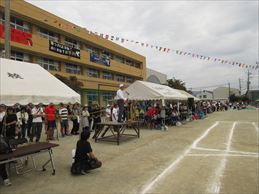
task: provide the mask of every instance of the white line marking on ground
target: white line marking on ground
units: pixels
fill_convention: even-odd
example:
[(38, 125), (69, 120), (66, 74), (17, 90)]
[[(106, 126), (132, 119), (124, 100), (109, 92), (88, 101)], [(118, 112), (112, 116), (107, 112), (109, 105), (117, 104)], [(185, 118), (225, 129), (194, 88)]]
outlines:
[(219, 121), (217, 122), (224, 123), (231, 123), (235, 122), (241, 124), (251, 124), (254, 122), (244, 121)]
[[(219, 193), (221, 188), (221, 182), (220, 180), (224, 172), (226, 166), (226, 162), (227, 162), (226, 156), (223, 156), (223, 159), (221, 161), (219, 166), (216, 171), (215, 178), (213, 182), (214, 182), (212, 186), (212, 188), (209, 193), (213, 192), (215, 193)], [(236, 122), (234, 122), (230, 131), (229, 138), (228, 138), (226, 151), (230, 151), (234, 129), (236, 125)]]
[(195, 140), (189, 148), (185, 150), (183, 154), (174, 161), (165, 169), (154, 179), (149, 183), (145, 185), (143, 189), (143, 190), (139, 193), (144, 194), (153, 189), (154, 186), (159, 180), (167, 175), (169, 171), (173, 169), (186, 155), (190, 152), (192, 148), (196, 147), (197, 143), (201, 141), (204, 137), (206, 137), (209, 132), (215, 127), (218, 125), (218, 122), (215, 122), (212, 126), (207, 129), (200, 137)]
[(192, 148), (196, 148), (198, 143), (208, 135), (208, 134), (211, 130), (212, 129), (218, 125), (219, 124), (218, 120), (215, 124), (214, 122), (214, 125), (213, 125), (205, 131), (205, 133), (197, 139), (196, 138), (195, 143), (194, 141), (191, 147)]
[(237, 151), (229, 151), (217, 149), (205, 148), (199, 147), (194, 148), (192, 149), (200, 150), (209, 151), (213, 151), (227, 153), (232, 153), (243, 154), (252, 155), (256, 155), (259, 154), (255, 152), (251, 152)]
[(258, 133), (259, 130), (258, 127), (258, 124), (257, 126), (255, 122), (252, 123)]
[(188, 156), (193, 157), (191, 156), (200, 157), (215, 157), (213, 156), (218, 157), (223, 157), (221, 156), (228, 157), (255, 157), (255, 158), (259, 157), (259, 155), (251, 155), (235, 154), (189, 154), (185, 156)]

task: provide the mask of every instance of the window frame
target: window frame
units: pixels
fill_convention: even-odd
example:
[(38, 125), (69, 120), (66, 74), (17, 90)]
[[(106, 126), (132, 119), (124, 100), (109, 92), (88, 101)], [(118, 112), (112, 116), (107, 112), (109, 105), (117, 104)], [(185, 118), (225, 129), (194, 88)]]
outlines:
[[(11, 51), (11, 54), (10, 59), (17, 61), (27, 62), (31, 62), (31, 58), (29, 54), (28, 56), (28, 54), (17, 51)], [(28, 58), (27, 60), (25, 56), (29, 57)], [(21, 56), (18, 56), (19, 55)]]
[(59, 42), (59, 34), (56, 33), (48, 30), (44, 28), (39, 27), (38, 32), (39, 36), (40, 36), (47, 39), (55, 42)]
[[(102, 78), (106, 80), (113, 80), (113, 74), (111, 72), (104, 71), (102, 72)], [(110, 75), (110, 76), (107, 76), (107, 75)], [(105, 75), (105, 74), (107, 74)], [(111, 76), (111, 77), (110, 76)]]
[(41, 58), (38, 58), (38, 61), (39, 65), (48, 71), (60, 71), (60, 64), (59, 62), (52, 59), (47, 58), (43, 57), (39, 57)]
[(88, 68), (87, 71), (87, 76), (90, 77), (96, 78), (100, 78), (100, 71), (96, 69), (90, 68)]
[(80, 42), (78, 42), (78, 41), (68, 37), (65, 37), (64, 44), (64, 45), (78, 49), (80, 49)]
[[(65, 72), (70, 74), (81, 75), (82, 71), (82, 69), (80, 65), (69, 63), (65, 63)], [(73, 67), (76, 67), (76, 69), (73, 69)]]

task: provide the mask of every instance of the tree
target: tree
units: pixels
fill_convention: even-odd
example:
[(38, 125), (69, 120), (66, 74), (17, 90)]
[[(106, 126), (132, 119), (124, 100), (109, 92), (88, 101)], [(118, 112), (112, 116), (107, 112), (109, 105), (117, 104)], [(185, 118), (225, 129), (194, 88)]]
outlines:
[(173, 79), (168, 79), (167, 82), (169, 87), (176, 89), (178, 89), (182, 90), (187, 91), (186, 87), (185, 86), (185, 82), (183, 82), (183, 81), (178, 79), (172, 78)]
[(70, 76), (69, 78), (62, 76), (58, 74), (55, 74), (55, 77), (64, 83), (72, 89), (77, 92), (79, 92), (81, 88), (83, 85), (83, 83), (82, 82), (78, 80), (76, 76)]
[(240, 97), (236, 96), (235, 94), (231, 94), (229, 97), (229, 101), (232, 103), (236, 102), (240, 102)]

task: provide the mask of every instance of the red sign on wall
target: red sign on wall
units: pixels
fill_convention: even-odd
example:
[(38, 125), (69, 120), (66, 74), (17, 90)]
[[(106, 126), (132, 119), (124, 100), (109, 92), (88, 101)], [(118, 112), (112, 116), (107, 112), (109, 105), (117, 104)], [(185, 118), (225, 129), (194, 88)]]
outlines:
[[(33, 45), (32, 38), (32, 34), (30, 33), (24, 32), (20, 30), (12, 28), (11, 29), (11, 41), (17, 42), (23, 44), (31, 46)], [(4, 25), (2, 24), (0, 24), (0, 38), (4, 38)]]

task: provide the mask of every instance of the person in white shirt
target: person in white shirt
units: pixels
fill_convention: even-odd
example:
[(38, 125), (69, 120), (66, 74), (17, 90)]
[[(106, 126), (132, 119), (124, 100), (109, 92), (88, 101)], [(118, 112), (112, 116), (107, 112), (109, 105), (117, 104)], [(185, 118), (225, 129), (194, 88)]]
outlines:
[(32, 131), (31, 133), (30, 142), (34, 142), (33, 141), (34, 136), (36, 136), (36, 142), (39, 142), (41, 136), (42, 128), (42, 116), (44, 116), (44, 112), (41, 106), (39, 105), (35, 105), (37, 106), (34, 106), (31, 112), (33, 117), (32, 126)]
[(117, 122), (118, 120), (119, 109), (117, 104), (115, 104), (112, 110), (112, 120), (113, 122)]
[(108, 104), (107, 103), (105, 114), (106, 112), (106, 120), (107, 122), (111, 121), (111, 106)]
[(118, 118), (118, 122), (123, 122), (122, 119), (123, 114), (124, 110), (124, 104), (127, 99), (127, 98), (124, 97), (124, 91), (123, 93), (124, 86), (125, 85), (121, 84), (119, 85), (119, 89), (116, 94), (117, 103), (119, 108)]
[(4, 117), (6, 113), (5, 112), (5, 105), (1, 104), (0, 107), (0, 136), (2, 134), (3, 122)]
[(81, 113), (80, 122), (80, 126), (82, 129), (82, 131), (90, 131), (89, 124), (89, 117), (90, 115), (88, 110), (88, 106), (87, 104), (85, 105), (84, 106)]
[(60, 107), (59, 112), (60, 124), (61, 128), (60, 130), (63, 138), (64, 137), (65, 137), (66, 134), (68, 136), (69, 134), (68, 129), (69, 131), (68, 118), (68, 110), (64, 104), (62, 103), (60, 103)]
[(20, 130), (20, 133), (18, 134), (18, 138), (25, 138), (26, 134), (27, 122), (29, 117), (27, 112), (26, 111), (25, 107), (22, 107), (20, 111), (16, 113), (18, 121), (18, 126)]

